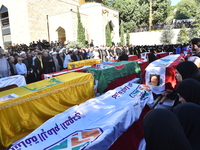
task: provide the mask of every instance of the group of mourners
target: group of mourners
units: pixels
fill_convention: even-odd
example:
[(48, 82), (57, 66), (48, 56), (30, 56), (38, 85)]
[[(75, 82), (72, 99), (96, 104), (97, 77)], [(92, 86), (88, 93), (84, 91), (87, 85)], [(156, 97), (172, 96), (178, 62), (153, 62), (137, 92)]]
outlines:
[[(193, 38), (190, 43), (193, 52), (187, 60), (180, 63), (176, 68), (176, 78), (179, 83), (174, 91), (168, 90), (162, 94), (165, 95), (169, 98), (175, 100), (174, 106), (172, 111), (164, 109), (153, 109), (146, 115), (143, 122), (143, 126), (146, 144), (145, 150), (200, 150), (200, 102), (200, 73), (198, 64), (200, 55), (200, 38)], [(59, 71), (66, 69), (69, 62), (78, 61), (86, 59), (102, 59), (103, 62), (111, 60), (126, 60), (128, 55), (139, 55), (143, 52), (150, 52), (154, 53), (159, 52), (171, 52), (176, 53), (176, 49), (178, 45), (135, 46), (131, 45), (127, 46), (114, 46), (110, 47), (104, 46), (99, 47), (77, 48), (66, 48), (62, 46), (54, 47), (50, 49), (44, 49), (35, 44), (35, 48), (26, 52), (21, 50), (19, 51), (14, 51), (10, 50), (6, 52), (0, 47), (0, 78), (3, 77), (20, 74), (26, 77), (27, 84), (29, 83), (41, 80), (41, 75)], [(183, 47), (188, 47), (188, 45), (183, 45)]]
[(195, 59), (199, 59), (200, 55), (200, 38), (193, 38), (190, 43), (193, 53), (188, 59), (180, 63), (176, 67), (176, 78), (179, 83), (175, 89), (176, 90), (168, 90), (163, 93), (167, 98), (175, 100), (174, 105), (171, 110), (163, 109), (159, 108), (157, 109), (153, 109), (146, 114), (143, 121), (143, 127), (146, 144), (140, 145), (140, 149), (153, 150), (200, 150), (200, 91), (200, 74), (199, 67), (194, 62)]
[(30, 46), (28, 47), (23, 44), (17, 45), (19, 46), (14, 45), (6, 52), (0, 47), (0, 63), (4, 65), (0, 65), (0, 77), (6, 77), (12, 75), (24, 75), (26, 79), (27, 83), (30, 83), (41, 80), (41, 75), (60, 71), (68, 68), (67, 67), (69, 62), (78, 61), (88, 59), (100, 59), (104, 62), (112, 60), (117, 60), (121, 61), (124, 60), (128, 60), (128, 55), (138, 55), (140, 58), (140, 54), (144, 52), (151, 52), (153, 53), (165, 51), (170, 51), (174, 52), (177, 45), (170, 45), (162, 46), (164, 45), (144, 46), (135, 46), (131, 45), (127, 46), (114, 46), (109, 47), (105, 46), (97, 47), (75, 48), (66, 48), (58, 42), (53, 42), (49, 45), (44, 39), (41, 43), (39, 39), (39, 41), (30, 43)]

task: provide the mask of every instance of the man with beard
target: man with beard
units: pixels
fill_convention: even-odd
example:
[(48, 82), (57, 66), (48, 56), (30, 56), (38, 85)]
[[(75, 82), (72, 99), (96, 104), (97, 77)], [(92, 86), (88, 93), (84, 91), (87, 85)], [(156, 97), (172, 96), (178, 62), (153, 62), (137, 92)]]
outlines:
[(200, 38), (193, 38), (190, 42), (192, 48), (192, 52), (193, 50), (195, 52), (195, 56), (196, 56), (200, 57)]

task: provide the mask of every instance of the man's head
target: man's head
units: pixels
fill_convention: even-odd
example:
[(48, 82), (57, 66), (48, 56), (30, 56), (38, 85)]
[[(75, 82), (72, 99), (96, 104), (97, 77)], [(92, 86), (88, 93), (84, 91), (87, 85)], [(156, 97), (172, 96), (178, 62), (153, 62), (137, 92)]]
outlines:
[(18, 63), (22, 63), (22, 58), (20, 57), (18, 57), (17, 61), (18, 59)]
[(38, 54), (39, 59), (40, 58), (42, 58), (42, 53), (40, 51)]
[(22, 51), (20, 54), (21, 57), (24, 58), (26, 57), (26, 53)]
[(190, 42), (192, 48), (193, 49), (191, 50), (196, 52), (196, 54), (200, 52), (200, 38), (193, 38)]
[(13, 56), (9, 56), (9, 62), (10, 62), (14, 63), (15, 59)]
[(43, 56), (46, 57), (48, 57), (48, 52), (44, 51), (46, 52), (43, 52)]

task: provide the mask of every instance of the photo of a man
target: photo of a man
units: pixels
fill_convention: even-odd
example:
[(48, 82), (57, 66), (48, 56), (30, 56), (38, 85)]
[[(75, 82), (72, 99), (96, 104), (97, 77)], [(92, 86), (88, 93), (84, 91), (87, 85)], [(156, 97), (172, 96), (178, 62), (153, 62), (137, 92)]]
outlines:
[(159, 86), (160, 84), (160, 75), (152, 74), (150, 74), (149, 84), (155, 86)]

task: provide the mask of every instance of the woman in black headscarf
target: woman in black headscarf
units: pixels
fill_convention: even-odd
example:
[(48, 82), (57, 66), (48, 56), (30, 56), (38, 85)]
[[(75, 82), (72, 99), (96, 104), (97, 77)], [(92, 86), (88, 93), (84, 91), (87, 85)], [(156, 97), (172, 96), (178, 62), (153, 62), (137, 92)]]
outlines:
[(178, 117), (179, 121), (182, 126), (186, 136), (193, 150), (200, 150), (200, 114), (200, 106), (197, 105), (193, 103), (184, 103), (177, 106), (173, 109), (174, 114)]
[(200, 83), (200, 73), (198, 68), (193, 62), (189, 61), (186, 61), (182, 62), (176, 66), (176, 77), (178, 81), (179, 82), (180, 82), (185, 79), (188, 78), (193, 78), (199, 81)]
[(200, 105), (200, 83), (194, 79), (190, 78), (186, 79), (179, 83), (176, 89), (177, 94), (178, 93), (180, 103), (181, 102), (192, 102), (197, 104)]
[(163, 109), (154, 109), (149, 112), (145, 117), (143, 121), (143, 126), (146, 144), (146, 150), (191, 150), (191, 147), (184, 133), (183, 129), (180, 124), (178, 119), (171, 111)]

